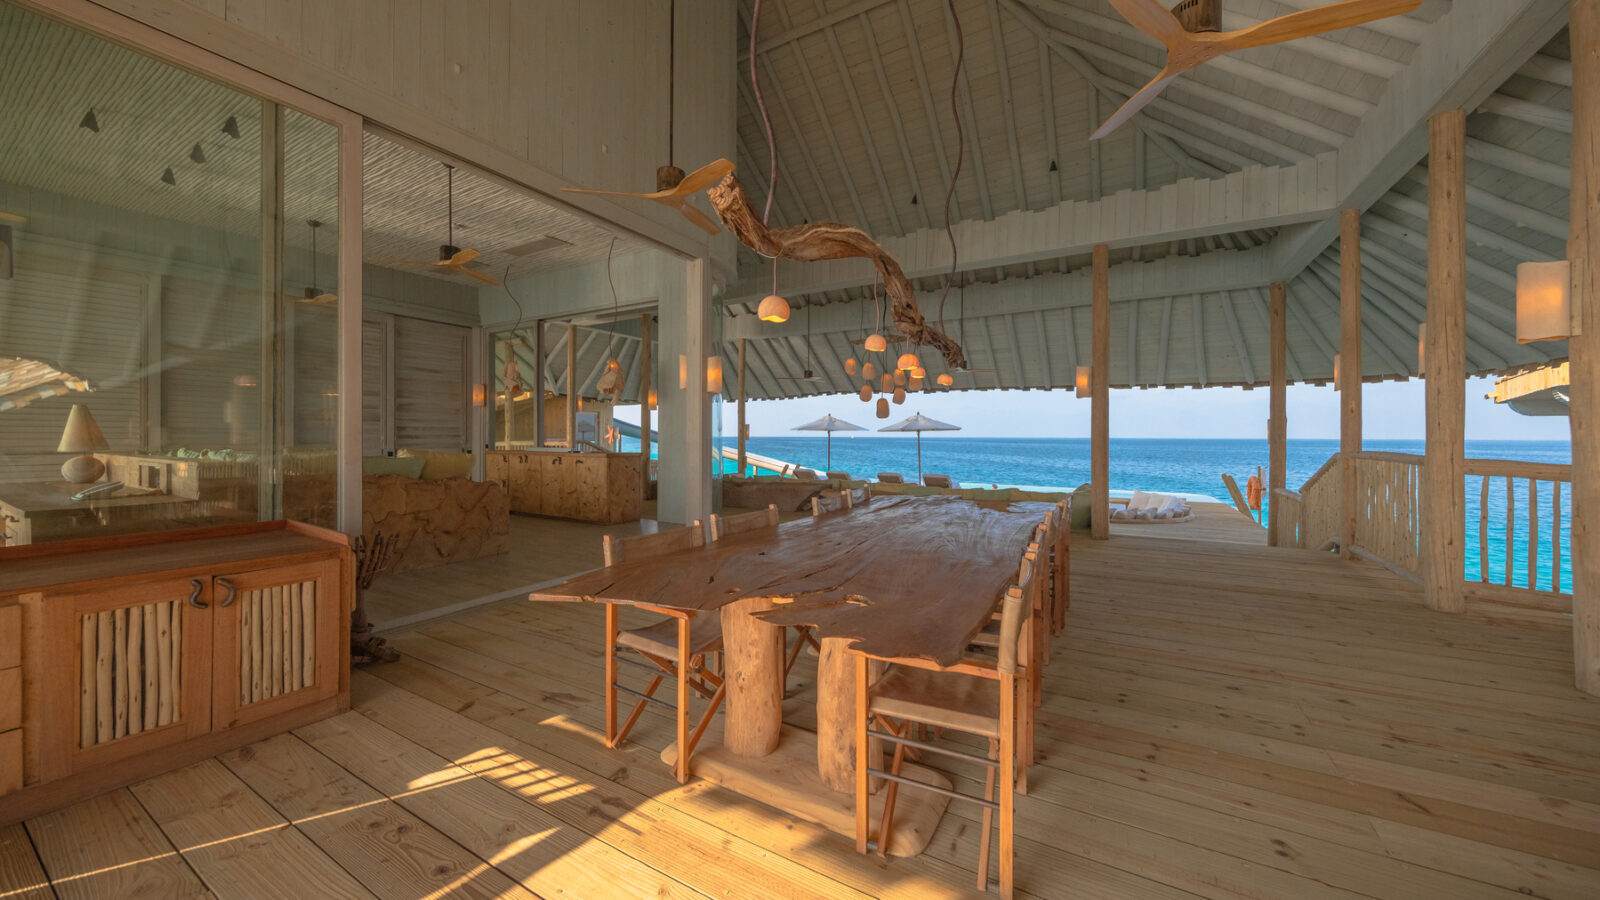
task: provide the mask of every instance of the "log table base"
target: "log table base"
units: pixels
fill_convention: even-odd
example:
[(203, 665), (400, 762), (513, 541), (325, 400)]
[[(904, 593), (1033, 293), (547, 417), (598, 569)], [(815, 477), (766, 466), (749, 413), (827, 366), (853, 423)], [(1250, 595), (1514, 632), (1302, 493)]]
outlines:
[[(785, 724), (777, 750), (762, 757), (741, 756), (720, 745), (702, 741), (694, 750), (689, 773), (746, 797), (818, 825), (853, 840), (855, 832), (854, 795), (829, 789), (822, 781), (817, 768), (817, 739), (815, 733)], [(898, 791), (889, 855), (903, 858), (918, 855), (929, 845), (950, 798), (930, 791), (907, 788)], [(901, 769), (905, 777), (951, 790), (952, 784), (944, 774), (907, 761)], [(884, 791), (873, 794), (870, 827), (874, 836), (879, 825)], [(676, 743), (665, 747), (660, 758), (670, 766), (676, 766)]]

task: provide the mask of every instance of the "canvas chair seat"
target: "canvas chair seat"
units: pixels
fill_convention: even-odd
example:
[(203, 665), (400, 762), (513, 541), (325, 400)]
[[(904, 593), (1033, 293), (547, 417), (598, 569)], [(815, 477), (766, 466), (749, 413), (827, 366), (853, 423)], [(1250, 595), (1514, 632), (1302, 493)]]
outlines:
[[(619, 633), (616, 645), (630, 648), (651, 656), (675, 661), (677, 657), (677, 619), (666, 618), (649, 626)], [(690, 621), (690, 656), (700, 656), (722, 650), (721, 615), (700, 615)]]
[(995, 680), (963, 674), (899, 667), (892, 669), (871, 688), (870, 713), (897, 719), (909, 719), (916, 722), (998, 739), (1000, 731), (999, 704)]

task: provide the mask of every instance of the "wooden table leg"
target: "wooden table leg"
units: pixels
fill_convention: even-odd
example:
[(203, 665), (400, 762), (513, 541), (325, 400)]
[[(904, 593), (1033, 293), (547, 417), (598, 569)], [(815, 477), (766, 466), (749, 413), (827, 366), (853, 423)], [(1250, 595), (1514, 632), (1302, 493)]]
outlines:
[(754, 618), (751, 614), (773, 608), (770, 600), (746, 599), (724, 606), (721, 611), (723, 638), (726, 655), (724, 745), (733, 754), (750, 757), (766, 756), (777, 748), (782, 724), (783, 654), (782, 628)]
[[(852, 638), (823, 638), (819, 657), (817, 715), (817, 763), (822, 782), (834, 790), (847, 793), (855, 790), (856, 698), (854, 658), (846, 649)], [(869, 746), (869, 767), (883, 769), (882, 741), (874, 739)], [(878, 660), (869, 660), (869, 684), (881, 676), (885, 664)], [(884, 779), (874, 778), (868, 790), (875, 792)]]

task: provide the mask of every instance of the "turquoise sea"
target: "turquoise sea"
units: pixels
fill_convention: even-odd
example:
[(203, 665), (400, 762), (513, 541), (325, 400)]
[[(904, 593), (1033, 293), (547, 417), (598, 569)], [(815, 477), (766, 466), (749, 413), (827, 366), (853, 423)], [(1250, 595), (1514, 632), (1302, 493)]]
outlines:
[[(1089, 480), (1089, 440), (1068, 438), (980, 438), (946, 434), (925, 434), (922, 441), (923, 471), (948, 474), (968, 486), (1017, 485), (1070, 488)], [(1228, 495), (1220, 477), (1224, 471), (1233, 475), (1242, 487), (1248, 476), (1269, 461), (1266, 440), (1111, 439), (1111, 490), (1120, 491), (1144, 490), (1208, 495), (1225, 500)], [(899, 471), (911, 481), (917, 475), (916, 442), (913, 438), (835, 434), (829, 466), (824, 436), (750, 437), (747, 451), (820, 470), (832, 468), (870, 479), (881, 471)], [(1467, 441), (1467, 457), (1570, 463), (1569, 442)], [(1292, 440), (1288, 442), (1287, 486), (1295, 490), (1338, 449), (1337, 440)], [(1504, 532), (1506, 517), (1504, 479), (1491, 481), (1489, 531), (1491, 538), (1489, 580), (1502, 583), (1505, 571)], [(1519, 482), (1514, 524), (1512, 584), (1526, 586), (1527, 517), (1525, 483)], [(1479, 514), (1479, 480), (1471, 477), (1465, 486), (1467, 579), (1478, 580), (1477, 533)], [(1550, 485), (1542, 484), (1539, 506), (1542, 563), (1539, 588), (1550, 588), (1549, 535), (1552, 530)], [(1422, 441), (1368, 441), (1365, 449), (1421, 454)], [(1570, 591), (1570, 548), (1564, 547), (1561, 588)], [(1569, 535), (1570, 495), (1564, 492), (1562, 534)]]

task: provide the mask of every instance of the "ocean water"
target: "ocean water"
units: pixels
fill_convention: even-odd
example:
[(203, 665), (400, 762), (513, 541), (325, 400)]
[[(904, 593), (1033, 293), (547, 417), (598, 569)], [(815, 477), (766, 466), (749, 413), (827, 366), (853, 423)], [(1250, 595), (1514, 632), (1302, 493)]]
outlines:
[[(922, 442), (923, 471), (947, 474), (969, 486), (1040, 486), (1070, 489), (1089, 480), (1089, 439), (1059, 438), (981, 438), (947, 434), (924, 434)], [(1113, 492), (1139, 490), (1208, 495), (1227, 500), (1221, 473), (1233, 474), (1242, 488), (1248, 476), (1269, 463), (1266, 440), (1114, 439), (1110, 441), (1110, 486)], [(824, 436), (751, 437), (746, 445), (749, 452), (812, 468), (842, 470), (870, 480), (880, 471), (897, 471), (914, 481), (917, 470), (917, 450), (914, 438), (834, 434), (830, 466)], [(1570, 462), (1569, 442), (1467, 441), (1467, 457), (1558, 463)], [(1492, 479), (1489, 502), (1489, 580), (1503, 584), (1507, 565), (1504, 536), (1507, 515), (1504, 479)], [(1290, 440), (1287, 447), (1287, 485), (1296, 490), (1339, 448), (1337, 440)], [(1527, 586), (1526, 558), (1529, 526), (1525, 482), (1517, 482), (1513, 524), (1511, 584)], [(1479, 580), (1478, 534), (1481, 479), (1469, 477), (1465, 486), (1467, 580)], [(1542, 483), (1538, 507), (1540, 542), (1539, 588), (1551, 588), (1552, 557), (1549, 536), (1553, 528), (1551, 486)], [(1421, 454), (1422, 441), (1367, 441), (1365, 449)], [(1570, 532), (1570, 492), (1563, 491), (1561, 529), (1564, 545)], [(1560, 589), (1570, 591), (1570, 546), (1563, 546)]]

